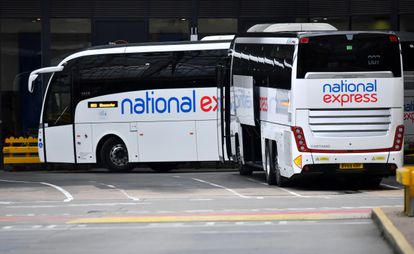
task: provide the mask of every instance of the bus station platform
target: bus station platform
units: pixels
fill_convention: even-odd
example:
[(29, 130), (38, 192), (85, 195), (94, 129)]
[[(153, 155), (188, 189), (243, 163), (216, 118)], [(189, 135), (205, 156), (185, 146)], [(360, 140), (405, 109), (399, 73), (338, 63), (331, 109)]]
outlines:
[(375, 208), (372, 212), (372, 217), (374, 221), (377, 225), (382, 233), (384, 237), (389, 243), (395, 253), (408, 254), (414, 254), (414, 217), (409, 217), (405, 215), (401, 208)]

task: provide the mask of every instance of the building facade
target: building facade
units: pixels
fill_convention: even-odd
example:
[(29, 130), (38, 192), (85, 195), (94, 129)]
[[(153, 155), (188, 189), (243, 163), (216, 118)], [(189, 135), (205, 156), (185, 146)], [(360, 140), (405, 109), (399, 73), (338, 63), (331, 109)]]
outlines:
[(258, 23), (311, 22), (327, 22), (342, 30), (377, 30), (414, 31), (414, 0), (293, 0), (287, 1), (275, 0), (99, 0), (0, 0), (0, 74), (2, 137), (36, 134), (43, 90), (39, 89), (32, 95), (27, 93), (27, 79), (31, 70), (56, 64), (65, 56), (71, 53), (90, 46), (113, 43), (184, 40), (214, 34), (232, 34), (244, 31), (251, 26)]

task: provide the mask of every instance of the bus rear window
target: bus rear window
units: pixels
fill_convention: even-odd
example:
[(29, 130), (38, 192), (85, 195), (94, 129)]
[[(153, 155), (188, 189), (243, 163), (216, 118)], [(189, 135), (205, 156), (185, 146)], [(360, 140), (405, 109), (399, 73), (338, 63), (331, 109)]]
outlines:
[(414, 41), (411, 41), (407, 42), (401, 42), (402, 51), (403, 63), (403, 67), (404, 71), (414, 71)]
[(395, 37), (385, 34), (366, 34), (345, 34), (325, 35), (308, 37), (309, 39), (302, 38), (298, 53), (298, 59), (297, 78), (305, 78), (306, 73), (313, 72), (376, 72), (391, 71), (394, 77), (401, 77), (401, 70), (399, 44)]

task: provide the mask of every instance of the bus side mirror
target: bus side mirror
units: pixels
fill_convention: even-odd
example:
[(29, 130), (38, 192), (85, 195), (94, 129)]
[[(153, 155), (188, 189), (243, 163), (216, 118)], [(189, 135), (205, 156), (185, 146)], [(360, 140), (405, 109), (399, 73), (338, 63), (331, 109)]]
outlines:
[(38, 75), (39, 74), (31, 73), (28, 80), (28, 91), (31, 93), (33, 93), (34, 88), (33, 84), (36, 79), (37, 79)]
[(35, 70), (31, 72), (28, 81), (28, 90), (31, 94), (33, 92), (34, 88), (33, 83), (34, 85), (34, 82), (37, 78), (39, 74), (51, 73), (63, 71), (64, 67), (63, 65), (59, 65), (61, 66), (56, 66), (43, 68)]

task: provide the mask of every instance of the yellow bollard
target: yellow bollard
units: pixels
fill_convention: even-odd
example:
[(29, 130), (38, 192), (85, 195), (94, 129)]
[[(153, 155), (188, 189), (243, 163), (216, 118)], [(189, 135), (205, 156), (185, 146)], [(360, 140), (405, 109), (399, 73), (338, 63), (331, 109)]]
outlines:
[(404, 212), (406, 215), (411, 217), (414, 216), (414, 166), (408, 166), (401, 168), (397, 169), (396, 180), (404, 186)]

